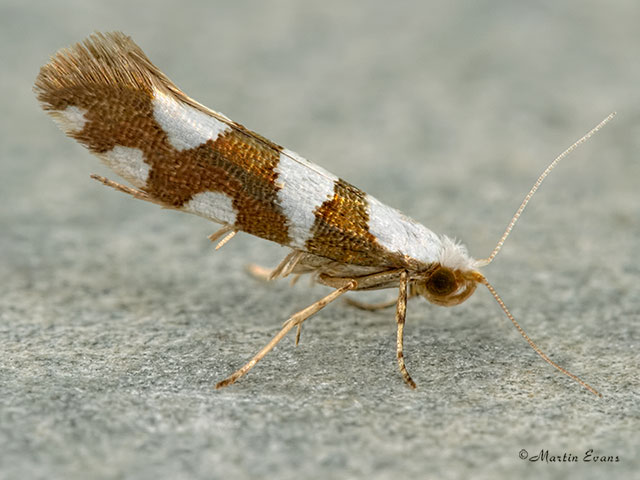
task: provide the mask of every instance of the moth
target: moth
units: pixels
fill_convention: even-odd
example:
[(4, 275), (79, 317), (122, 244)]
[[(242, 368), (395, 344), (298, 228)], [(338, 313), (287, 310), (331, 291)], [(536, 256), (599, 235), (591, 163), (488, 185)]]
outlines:
[(330, 294), (291, 316), (278, 333), (247, 363), (215, 386), (219, 388), (232, 384), (247, 373), (294, 327), (298, 344), (302, 322), (348, 291), (398, 288), (397, 300), (376, 306), (351, 302), (362, 308), (373, 310), (395, 305), (397, 330), (397, 363), (406, 385), (417, 387), (404, 365), (403, 336), (408, 298), (422, 296), (435, 305), (454, 306), (466, 300), (480, 284), (486, 286), (507, 317), (541, 358), (597, 396), (595, 389), (550, 359), (525, 333), (480, 270), (494, 259), (534, 192), (558, 162), (612, 118), (613, 113), (555, 159), (535, 182), (489, 257), (478, 260), (471, 257), (463, 245), (434, 232), (317, 165), (191, 99), (166, 77), (128, 36), (117, 32), (93, 34), (82, 42), (57, 52), (41, 69), (33, 87), (43, 109), (51, 115), (65, 133), (82, 144), (131, 186), (93, 175), (99, 182), (144, 201), (201, 216), (223, 226), (209, 238), (220, 248), (240, 230), (289, 248), (290, 252), (272, 272), (254, 266), (253, 273), (272, 279), (310, 274), (317, 283), (333, 288)]

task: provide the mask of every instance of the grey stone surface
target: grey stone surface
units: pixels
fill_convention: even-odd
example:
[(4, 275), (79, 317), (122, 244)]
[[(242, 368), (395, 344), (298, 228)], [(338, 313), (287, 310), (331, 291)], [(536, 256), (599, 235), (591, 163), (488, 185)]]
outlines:
[[(0, 5), (0, 459), (0, 478), (155, 478), (631, 478), (639, 469), (638, 351), (640, 212), (640, 61), (640, 4), (633, 0), (613, 2), (449, 2), (207, 2), (24, 2), (1, 0)], [(194, 98), (309, 158), (438, 231), (462, 238), (476, 257), (487, 256), (519, 201), (547, 162), (612, 110), (620, 111), (615, 121), (553, 172), (487, 274), (528, 333), (555, 360), (603, 391), (598, 399), (538, 359), (482, 288), (462, 306), (446, 310), (419, 300), (410, 303), (406, 336), (407, 363), (420, 389), (410, 392), (395, 369), (393, 312), (357, 312), (339, 301), (306, 323), (298, 349), (289, 337), (248, 376), (232, 388), (215, 392), (213, 385), (243, 363), (274, 334), (285, 317), (328, 292), (303, 281), (291, 289), (285, 281), (263, 286), (242, 269), (250, 261), (272, 266), (286, 253), (281, 248), (242, 234), (215, 254), (205, 237), (216, 228), (202, 219), (158, 209), (105, 189), (88, 178), (89, 172), (108, 173), (86, 151), (62, 135), (37, 106), (30, 89), (38, 69), (56, 49), (82, 39), (93, 30), (127, 31), (171, 78)], [(519, 451), (576, 454), (578, 462), (553, 463), (521, 461)], [(584, 451), (619, 457), (618, 463), (583, 462)], [(360, 299), (388, 299), (392, 291), (365, 295)]]

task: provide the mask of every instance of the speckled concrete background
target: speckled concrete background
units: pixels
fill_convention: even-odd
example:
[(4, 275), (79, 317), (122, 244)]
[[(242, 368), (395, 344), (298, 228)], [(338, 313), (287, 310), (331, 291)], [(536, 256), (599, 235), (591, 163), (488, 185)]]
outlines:
[[(1, 0), (0, 5), (0, 327), (0, 478), (449, 478), (629, 478), (640, 469), (638, 378), (640, 196), (637, 192), (640, 144), (640, 5), (637, 1), (601, 2), (403, 2), (208, 2), (24, 2)], [(612, 110), (620, 112), (614, 122), (563, 163), (542, 188), (498, 259), (485, 271), (527, 331), (551, 357), (603, 391), (599, 400), (540, 360), (516, 332), (485, 290), (463, 305), (447, 310), (418, 300), (409, 304), (406, 344), (408, 366), (420, 388), (414, 392), (405, 387), (395, 367), (393, 312), (361, 313), (339, 301), (308, 322), (298, 349), (289, 337), (242, 382), (222, 392), (211, 387), (245, 361), (272, 336), (286, 316), (327, 293), (326, 288), (283, 282), (263, 286), (242, 270), (249, 261), (273, 266), (285, 253), (280, 247), (242, 235), (215, 254), (206, 237), (217, 227), (201, 219), (163, 210), (105, 189), (88, 178), (91, 172), (107, 172), (80, 147), (64, 137), (38, 108), (30, 89), (39, 67), (57, 49), (84, 38), (91, 30), (127, 31), (177, 84), (193, 97), (316, 162), (440, 232), (463, 238), (474, 255), (487, 256), (528, 187), (552, 158)], [(532, 462), (518, 458), (522, 448), (534, 456), (547, 449), (550, 456), (576, 455), (578, 462)], [(584, 451), (619, 458), (615, 463), (584, 462)], [(366, 295), (366, 299), (388, 299), (392, 291)]]

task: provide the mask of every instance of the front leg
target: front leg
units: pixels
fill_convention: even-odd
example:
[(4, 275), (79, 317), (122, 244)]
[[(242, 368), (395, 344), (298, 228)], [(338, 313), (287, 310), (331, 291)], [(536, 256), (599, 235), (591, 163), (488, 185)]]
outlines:
[(396, 311), (397, 333), (397, 360), (399, 368), (404, 380), (410, 387), (414, 389), (416, 388), (416, 384), (411, 377), (408, 372), (405, 365), (403, 351), (403, 335), (406, 313), (408, 279), (408, 275), (406, 271), (403, 271), (400, 275), (399, 295), (398, 295)]

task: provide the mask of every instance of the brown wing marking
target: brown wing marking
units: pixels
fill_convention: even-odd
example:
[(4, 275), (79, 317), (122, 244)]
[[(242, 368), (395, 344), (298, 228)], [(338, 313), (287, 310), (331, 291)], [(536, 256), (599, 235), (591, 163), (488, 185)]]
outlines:
[(312, 228), (312, 236), (306, 243), (307, 250), (311, 253), (331, 258), (338, 261), (351, 264), (370, 266), (395, 265), (398, 260), (378, 243), (375, 236), (369, 232), (368, 222), (369, 218), (365, 193), (340, 178), (334, 185), (334, 196), (315, 210), (315, 222)]
[(153, 112), (153, 91), (157, 89), (174, 96), (178, 100), (208, 111), (185, 95), (150, 62), (139, 48), (127, 37), (121, 34), (95, 34), (83, 43), (59, 52), (53, 60), (42, 68), (35, 87), (39, 99), (47, 111), (62, 111), (71, 106), (83, 109), (86, 122), (82, 130), (69, 134), (96, 154), (103, 154), (118, 146), (142, 150), (144, 162), (151, 166), (146, 184), (137, 186), (151, 197), (170, 207), (181, 208), (198, 193), (210, 191), (221, 192), (229, 196), (237, 213), (235, 227), (251, 234), (286, 245), (289, 241), (286, 219), (276, 202), (277, 190), (277, 168), (281, 147), (232, 122), (227, 122), (232, 128), (217, 138), (191, 149), (179, 151), (170, 144), (166, 133), (156, 121)]

